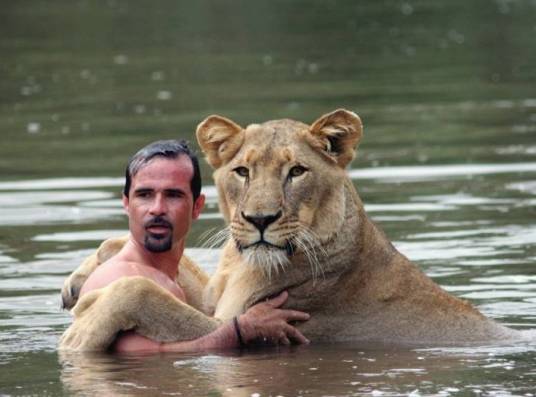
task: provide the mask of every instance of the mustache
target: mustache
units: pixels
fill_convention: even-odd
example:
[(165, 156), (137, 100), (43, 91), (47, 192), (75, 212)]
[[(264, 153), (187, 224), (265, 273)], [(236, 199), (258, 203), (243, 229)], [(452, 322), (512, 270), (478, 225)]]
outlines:
[(173, 229), (173, 225), (167, 220), (163, 217), (160, 216), (156, 216), (147, 221), (144, 225), (145, 228), (153, 227), (155, 226), (166, 227), (170, 229)]

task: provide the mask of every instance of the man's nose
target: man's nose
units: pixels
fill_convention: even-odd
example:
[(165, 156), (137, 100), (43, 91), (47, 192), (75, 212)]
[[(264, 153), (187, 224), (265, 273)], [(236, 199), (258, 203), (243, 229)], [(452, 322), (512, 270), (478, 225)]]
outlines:
[(166, 203), (165, 198), (163, 195), (157, 194), (154, 198), (154, 199), (150, 208), (150, 213), (154, 215), (161, 215), (166, 213), (167, 211), (167, 207)]

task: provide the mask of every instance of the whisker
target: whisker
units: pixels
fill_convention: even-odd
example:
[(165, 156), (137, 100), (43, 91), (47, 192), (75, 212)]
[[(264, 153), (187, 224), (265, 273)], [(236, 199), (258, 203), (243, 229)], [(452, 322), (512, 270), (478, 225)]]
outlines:
[(273, 276), (277, 276), (280, 272), (284, 270), (289, 261), (287, 256), (284, 252), (271, 250), (258, 249), (254, 249), (248, 250), (245, 254), (247, 263), (258, 268), (260, 268), (266, 278), (270, 281)]
[[(219, 247), (226, 241), (230, 238), (231, 234), (229, 227), (225, 227), (212, 235), (212, 236), (204, 236), (205, 234), (209, 235), (207, 233), (202, 234), (206, 240), (200, 245), (204, 248), (209, 248), (211, 249)], [(212, 232), (216, 229), (214, 228), (208, 232)]]
[(199, 236), (198, 241), (201, 245), (202, 244), (209, 238), (210, 238), (215, 231), (218, 230), (216, 227), (213, 227), (206, 230)]
[(324, 269), (321, 261), (327, 257), (327, 252), (323, 246), (322, 246), (320, 238), (311, 230), (302, 225), (299, 231), (291, 241), (302, 251), (310, 265), (313, 282), (314, 284), (319, 276), (325, 277)]
[[(311, 253), (308, 247), (304, 242), (302, 238), (301, 239), (299, 235), (293, 239), (293, 243), (304, 253), (306, 257), (308, 262), (313, 265), (315, 261), (314, 255), (311, 255)], [(311, 270), (313, 280), (313, 284), (314, 284), (316, 277), (316, 266), (315, 268), (314, 264)]]

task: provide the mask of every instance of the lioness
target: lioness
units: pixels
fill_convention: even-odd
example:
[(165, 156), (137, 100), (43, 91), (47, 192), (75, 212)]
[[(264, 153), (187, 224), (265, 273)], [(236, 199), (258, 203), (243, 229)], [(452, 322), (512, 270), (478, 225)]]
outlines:
[[(284, 290), (290, 292), (286, 306), (310, 313), (311, 319), (299, 327), (311, 341), (381, 341), (400, 344), (434, 344), (480, 342), (516, 337), (521, 334), (485, 317), (470, 304), (446, 293), (392, 246), (382, 231), (370, 220), (354, 187), (344, 170), (354, 157), (356, 148), (362, 136), (362, 122), (356, 114), (340, 109), (321, 117), (310, 126), (293, 120), (276, 120), (243, 128), (224, 117), (210, 116), (197, 127), (197, 139), (210, 165), (215, 169), (214, 178), (218, 191), (220, 208), (227, 224), (228, 235), (217, 271), (207, 283), (203, 300), (204, 312), (220, 320), (227, 320), (241, 313), (258, 301)], [(105, 348), (119, 330), (137, 327), (138, 332), (160, 340), (179, 340), (192, 337), (191, 331), (183, 335), (184, 320), (203, 323), (195, 332), (208, 332), (218, 320), (210, 320), (186, 305), (179, 304), (166, 295), (157, 293), (154, 286), (138, 280), (142, 292), (111, 284), (102, 292), (96, 291), (90, 303), (82, 299), (75, 308), (77, 319), (84, 326), (74, 330), (63, 341), (63, 347), (69, 347), (72, 340), (77, 340), (76, 346), (85, 346), (88, 338), (98, 338), (100, 345), (91, 348)], [(78, 270), (66, 283), (64, 298), (70, 300), (83, 278)], [(140, 302), (139, 294), (158, 297), (137, 306), (125, 302)], [(86, 271), (99, 261), (85, 265)], [(205, 284), (203, 280), (195, 283), (196, 287)], [(97, 323), (95, 316), (103, 317)]]

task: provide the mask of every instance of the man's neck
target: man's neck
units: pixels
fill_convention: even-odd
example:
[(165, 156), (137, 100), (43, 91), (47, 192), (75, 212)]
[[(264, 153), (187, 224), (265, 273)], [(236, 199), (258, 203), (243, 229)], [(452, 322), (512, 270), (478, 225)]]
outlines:
[(143, 265), (152, 267), (167, 275), (171, 280), (175, 280), (178, 275), (179, 267), (179, 262), (182, 256), (184, 249), (184, 242), (175, 243), (171, 250), (160, 253), (155, 253), (148, 250), (142, 245), (130, 238), (122, 251), (125, 260)]

